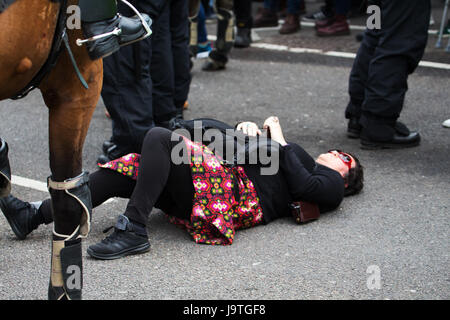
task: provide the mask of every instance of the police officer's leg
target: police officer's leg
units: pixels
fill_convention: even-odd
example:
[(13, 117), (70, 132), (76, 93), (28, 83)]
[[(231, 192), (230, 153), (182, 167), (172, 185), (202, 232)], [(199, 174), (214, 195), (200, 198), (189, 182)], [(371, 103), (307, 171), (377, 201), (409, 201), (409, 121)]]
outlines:
[(236, 18), (237, 33), (234, 45), (235, 47), (244, 48), (249, 47), (251, 43), (251, 30), (253, 21), (251, 9), (252, 9), (252, 0), (241, 0), (234, 2), (234, 11)]
[(379, 32), (372, 30), (366, 30), (363, 40), (359, 49), (350, 74), (349, 83), (349, 89), (350, 101), (345, 111), (345, 117), (349, 120), (347, 132), (348, 137), (353, 138), (359, 138), (361, 129), (359, 122), (361, 115), (361, 109), (365, 96), (365, 90), (367, 83), (369, 68), (372, 59), (377, 45), (378, 44)]
[(217, 35), (217, 39), (215, 43), (214, 48), (210, 53), (208, 59), (203, 66), (202, 69), (206, 71), (214, 71), (224, 69), (226, 64), (228, 61), (228, 55), (232, 48), (234, 43), (234, 23), (233, 0), (216, 0), (216, 5), (215, 5), (218, 18)]
[(404, 125), (399, 126), (397, 120), (402, 109), (405, 95), (408, 88), (407, 81), (408, 75), (414, 71), (423, 55), (428, 37), (428, 30), (431, 6), (429, 0), (397, 1), (381, 0), (382, 27), (379, 42), (369, 67), (367, 84), (360, 122), (363, 127), (361, 134), (361, 142), (363, 147), (374, 148), (384, 147), (389, 148), (398, 148), (419, 145), (420, 137), (418, 133), (409, 131)]
[(82, 20), (85, 22), (93, 22), (105, 20), (113, 18), (117, 13), (117, 5), (116, 0), (79, 0), (79, 5), (81, 12)]
[(152, 80), (150, 76), (150, 62), (152, 51), (151, 39), (148, 38), (131, 46), (124, 47), (118, 52), (104, 59), (104, 81), (102, 93), (102, 97), (106, 107), (111, 116), (113, 131), (112, 142), (115, 144), (110, 149), (105, 156), (101, 156), (98, 160), (102, 163), (116, 158), (131, 152), (140, 152), (143, 139), (147, 131), (154, 126), (153, 118), (152, 99)]
[(189, 14), (189, 29), (190, 27), (189, 36), (189, 44), (190, 56), (193, 58), (197, 56), (198, 50), (197, 43), (198, 45), (198, 16), (200, 8), (200, 5), (201, 1), (199, 0), (189, 0), (188, 6)]
[(158, 126), (167, 127), (169, 120), (176, 116), (176, 110), (174, 102), (174, 89), (175, 85), (174, 78), (174, 70), (172, 50), (172, 43), (170, 29), (170, 0), (164, 6), (159, 16), (153, 24), (152, 46), (153, 46), (151, 75), (153, 82), (153, 111), (155, 123)]
[(182, 115), (183, 107), (188, 98), (189, 91), (191, 80), (189, 50), (189, 30), (188, 7), (187, 1), (183, 0), (172, 0), (170, 10), (170, 28), (172, 43), (172, 48), (174, 72), (174, 102), (178, 115)]

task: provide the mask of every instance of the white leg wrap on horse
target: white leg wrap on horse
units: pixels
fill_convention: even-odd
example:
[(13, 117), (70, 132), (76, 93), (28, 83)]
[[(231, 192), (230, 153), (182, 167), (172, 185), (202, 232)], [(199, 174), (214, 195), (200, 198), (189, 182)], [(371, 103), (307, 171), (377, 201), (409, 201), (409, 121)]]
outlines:
[(83, 280), (82, 273), (82, 244), (81, 239), (72, 240), (58, 240), (57, 236), (53, 236), (52, 248), (51, 273), (48, 294), (49, 300), (81, 300)]

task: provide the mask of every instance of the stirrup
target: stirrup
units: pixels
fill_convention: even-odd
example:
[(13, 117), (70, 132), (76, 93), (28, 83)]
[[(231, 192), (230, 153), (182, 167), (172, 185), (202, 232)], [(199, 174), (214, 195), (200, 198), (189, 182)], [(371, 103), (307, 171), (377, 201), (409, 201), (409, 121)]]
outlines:
[[(131, 44), (142, 40), (148, 37), (152, 34), (150, 27), (145, 20), (138, 10), (131, 4), (128, 1), (124, 0), (119, 0), (121, 1), (132, 9), (141, 21), (142, 24), (146, 32), (143, 36), (135, 40), (131, 41), (125, 44)], [(79, 47), (86, 43), (91, 42), (108, 37), (113, 35), (117, 36), (121, 36), (122, 30), (116, 27), (113, 31), (106, 33), (94, 36), (87, 39), (78, 39), (77, 38), (76, 43)]]

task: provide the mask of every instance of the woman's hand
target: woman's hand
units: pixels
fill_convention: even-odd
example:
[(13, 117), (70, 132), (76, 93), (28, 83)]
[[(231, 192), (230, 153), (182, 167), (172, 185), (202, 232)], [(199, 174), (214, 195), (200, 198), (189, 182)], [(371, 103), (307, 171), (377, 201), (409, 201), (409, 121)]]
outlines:
[(241, 122), (236, 128), (236, 130), (239, 130), (243, 131), (244, 134), (254, 137), (262, 134), (261, 130), (258, 127), (256, 123), (250, 122)]
[(281, 127), (278, 117), (274, 116), (270, 117), (265, 120), (263, 128), (269, 130), (270, 132), (270, 138), (278, 143), (283, 146), (287, 145), (287, 143), (285, 139), (284, 138)]

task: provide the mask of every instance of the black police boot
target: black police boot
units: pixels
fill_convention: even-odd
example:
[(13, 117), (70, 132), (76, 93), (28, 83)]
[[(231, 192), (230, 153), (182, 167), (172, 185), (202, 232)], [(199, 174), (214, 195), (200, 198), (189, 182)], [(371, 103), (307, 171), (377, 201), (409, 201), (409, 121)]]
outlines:
[(360, 137), (360, 132), (361, 134), (362, 127), (359, 123), (359, 119), (354, 117), (349, 119), (347, 130), (347, 135), (349, 138), (356, 139)]
[(132, 222), (124, 215), (120, 215), (115, 226), (107, 229), (103, 232), (107, 232), (112, 228), (114, 228), (113, 233), (100, 242), (94, 245), (88, 247), (87, 252), (90, 256), (97, 259), (106, 260), (118, 259), (127, 255), (143, 253), (149, 251), (150, 247), (145, 227)]
[[(385, 149), (398, 149), (414, 147), (420, 145), (421, 137), (419, 133), (415, 131), (410, 131), (406, 125), (401, 122), (397, 121), (393, 127), (388, 130), (393, 132), (392, 137), (388, 140), (382, 140), (372, 139), (370, 135), (369, 136), (368, 131), (365, 127), (361, 131), (360, 141), (362, 149), (370, 150)], [(383, 130), (387, 131), (386, 129)]]
[(106, 163), (119, 158), (132, 152), (128, 149), (122, 148), (115, 144), (114, 144), (108, 148), (105, 153), (99, 156), (96, 162), (102, 165)]
[(251, 36), (251, 29), (247, 28), (239, 28), (238, 26), (234, 45), (235, 47), (240, 48), (245, 48), (249, 47), (252, 41)]
[[(143, 39), (150, 35), (138, 16), (130, 17), (125, 17), (118, 14), (111, 19), (94, 22), (83, 22), (83, 34), (90, 41), (86, 42), (90, 59), (95, 60), (107, 56), (119, 50), (120, 47)], [(150, 26), (152, 22), (151, 18), (145, 14), (141, 14), (148, 26)]]
[(112, 137), (111, 136), (110, 140), (106, 140), (102, 145), (102, 150), (105, 155), (110, 147), (111, 148), (114, 145), (116, 144), (112, 141)]
[(8, 146), (6, 142), (2, 139), (0, 137), (0, 197), (4, 197), (8, 195), (10, 193), (11, 187), (11, 173), (8, 156)]
[(36, 206), (30, 203), (22, 201), (15, 197), (11, 195), (0, 199), (0, 208), (18, 239), (23, 240), (34, 230), (41, 224), (45, 223), (43, 215), (39, 214), (38, 210)]

